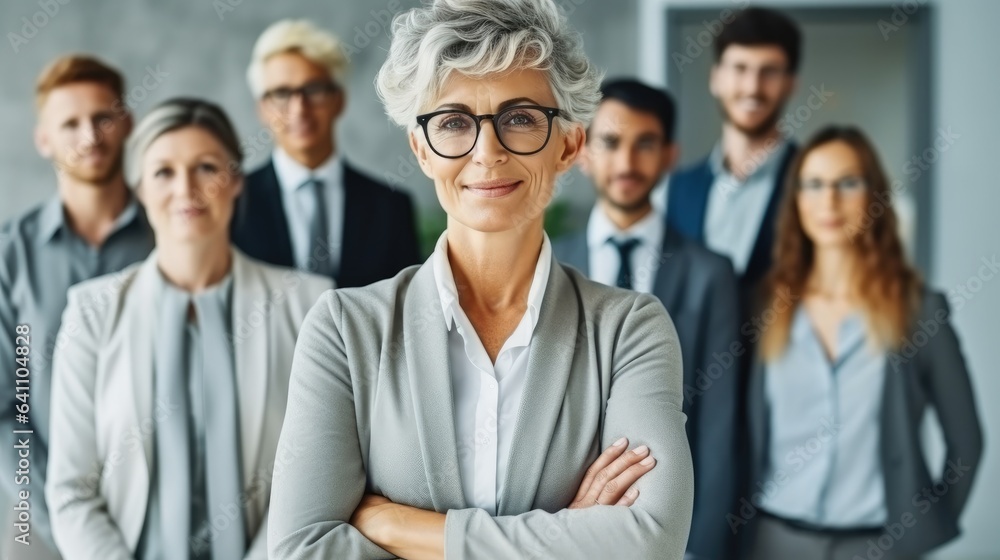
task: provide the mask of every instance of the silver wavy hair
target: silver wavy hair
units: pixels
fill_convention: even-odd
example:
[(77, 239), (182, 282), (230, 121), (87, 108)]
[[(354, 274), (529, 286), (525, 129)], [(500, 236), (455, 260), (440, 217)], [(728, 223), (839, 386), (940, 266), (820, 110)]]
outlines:
[[(416, 116), (437, 98), (442, 86), (453, 70), (473, 78), (519, 69), (538, 69), (546, 72), (559, 107), (571, 122), (588, 125), (601, 99), (599, 88), (603, 73), (592, 66), (584, 52), (582, 38), (571, 27), (553, 0), (434, 0), (430, 6), (410, 10), (395, 17), (392, 26), (392, 40), (388, 56), (375, 80), (376, 90), (390, 118), (406, 130), (416, 126)], [(566, 122), (559, 119), (560, 127), (568, 128)]]

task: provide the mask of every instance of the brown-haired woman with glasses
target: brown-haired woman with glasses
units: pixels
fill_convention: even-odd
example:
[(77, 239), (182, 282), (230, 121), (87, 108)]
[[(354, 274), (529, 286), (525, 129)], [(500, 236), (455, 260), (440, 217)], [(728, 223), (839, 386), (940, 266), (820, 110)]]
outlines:
[[(972, 386), (943, 295), (927, 289), (905, 258), (890, 197), (890, 187), (871, 142), (855, 127), (829, 127), (814, 135), (792, 163), (779, 216), (774, 265), (769, 276), (767, 305), (760, 316), (772, 319), (760, 342), (761, 359), (752, 373), (749, 392), (753, 494), (748, 497), (756, 511), (748, 555), (754, 559), (794, 558), (798, 559), (913, 558), (957, 536), (958, 518), (967, 500), (981, 455), (982, 437)], [(928, 405), (933, 406), (943, 430), (946, 449), (942, 477), (933, 478), (921, 448), (920, 423)]]

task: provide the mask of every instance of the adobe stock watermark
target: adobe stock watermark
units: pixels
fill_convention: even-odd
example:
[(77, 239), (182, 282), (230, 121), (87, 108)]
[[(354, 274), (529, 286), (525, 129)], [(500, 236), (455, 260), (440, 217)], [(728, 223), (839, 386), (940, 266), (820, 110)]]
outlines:
[[(742, 340), (734, 340), (730, 344), (726, 352), (721, 353), (713, 352), (713, 361), (703, 368), (697, 368), (694, 384), (685, 383), (683, 389), (685, 404), (689, 404), (710, 390), (715, 383), (720, 378), (735, 365), (740, 363), (740, 358), (746, 353), (747, 349)], [(778, 290), (774, 299), (767, 308), (758, 315), (752, 317), (742, 324), (740, 328), (740, 334), (752, 345), (756, 345), (765, 332), (777, 319), (779, 315), (787, 312), (794, 306), (799, 297), (786, 287)]]
[(303, 448), (291, 441), (276, 450), (273, 464), (259, 466), (249, 478), (248, 485), (243, 488), (235, 502), (226, 503), (213, 515), (196, 528), (189, 540), (190, 549), (199, 553), (210, 551), (212, 544), (222, 532), (227, 531), (235, 523), (240, 521), (244, 512), (269, 494), (273, 480), (278, 477), (301, 456)]
[(120, 97), (114, 101), (111, 109), (112, 117), (101, 122), (93, 139), (84, 142), (73, 150), (64, 160), (52, 162), (56, 169), (62, 171), (65, 166), (76, 166), (80, 159), (87, 155), (98, 141), (99, 136), (107, 133), (131, 115), (134, 108), (148, 97), (150, 93), (159, 87), (171, 74), (164, 72), (158, 64), (154, 66), (146, 66), (145, 73), (137, 85), (131, 88)]
[[(911, 501), (913, 509), (903, 512), (897, 520), (892, 520), (884, 524), (882, 535), (868, 540), (864, 556), (860, 554), (855, 554), (852, 560), (882, 560), (909, 531), (917, 526), (920, 519), (917, 515), (924, 516), (948, 495), (951, 489), (962, 481), (973, 468), (969, 465), (965, 465), (960, 458), (947, 461), (945, 470), (942, 474), (941, 480), (913, 495)], [(951, 507), (947, 502), (942, 507)]]
[(39, 0), (35, 3), (39, 9), (30, 15), (20, 18), (21, 26), (18, 33), (14, 31), (9, 31), (7, 37), (12, 49), (15, 54), (19, 53), (20, 49), (26, 45), (60, 13), (62, 6), (68, 5), (71, 0)]
[(876, 24), (881, 35), (884, 41), (888, 41), (891, 34), (897, 32), (900, 28), (908, 23), (911, 16), (919, 10), (922, 6), (926, 5), (928, 0), (906, 0), (902, 2), (892, 4), (892, 13), (888, 19), (879, 19)]
[(740, 10), (747, 8), (750, 4), (749, 0), (731, 0), (736, 6), (722, 10), (714, 20), (702, 20), (702, 28), (695, 35), (689, 35), (685, 38), (682, 51), (675, 51), (671, 53), (671, 59), (679, 71), (683, 73), (685, 65), (690, 65), (706, 51), (711, 49), (716, 37), (721, 33), (725, 26), (732, 22)]
[[(343, 38), (343, 48), (348, 60), (361, 52), (372, 44), (379, 37), (389, 38), (392, 21), (403, 9), (400, 0), (389, 0), (383, 9), (373, 9), (369, 11), (369, 19), (364, 23), (353, 27), (350, 41)], [(212, 5), (219, 21), (223, 21), (243, 4), (244, 0), (213, 0)]]
[(869, 203), (868, 208), (858, 224), (845, 224), (844, 230), (850, 238), (854, 239), (862, 232), (870, 229), (874, 224), (876, 219), (880, 218), (892, 204), (892, 197), (904, 195), (909, 184), (913, 184), (925, 173), (960, 139), (961, 135), (954, 132), (951, 127), (940, 127), (931, 145), (918, 154), (913, 156), (903, 165), (902, 170), (907, 180), (895, 179), (890, 182), (891, 196), (885, 193), (877, 192), (871, 193), (873, 199)]
[(757, 515), (765, 499), (774, 497), (780, 489), (788, 484), (790, 475), (798, 473), (824, 449), (838, 434), (841, 426), (834, 419), (825, 417), (821, 419), (814, 435), (785, 455), (785, 466), (775, 466), (769, 480), (756, 482), (757, 491), (748, 498), (744, 496), (740, 498), (739, 507), (736, 513), (727, 513), (726, 519), (731, 531), (734, 535)]
[(723, 178), (720, 187), (725, 196), (733, 194), (739, 187), (741, 183), (737, 177), (749, 177), (772, 157), (784, 145), (782, 141), (792, 138), (796, 131), (800, 129), (835, 96), (835, 92), (827, 90), (824, 82), (818, 85), (812, 84), (809, 89), (810, 94), (803, 103), (785, 112), (777, 121), (776, 127), (780, 137), (772, 138), (767, 141), (763, 148), (754, 153), (752, 157), (745, 161), (730, 175)]
[(890, 365), (895, 372), (910, 362), (919, 352), (924, 347), (947, 326), (950, 319), (950, 314), (962, 309), (968, 302), (972, 301), (988, 282), (1000, 274), (1000, 261), (996, 253), (989, 258), (985, 257), (980, 258), (981, 265), (975, 273), (971, 275), (963, 282), (956, 285), (948, 291), (946, 295), (951, 310), (938, 309), (930, 319), (918, 319), (914, 333), (903, 339), (899, 348), (886, 356)]

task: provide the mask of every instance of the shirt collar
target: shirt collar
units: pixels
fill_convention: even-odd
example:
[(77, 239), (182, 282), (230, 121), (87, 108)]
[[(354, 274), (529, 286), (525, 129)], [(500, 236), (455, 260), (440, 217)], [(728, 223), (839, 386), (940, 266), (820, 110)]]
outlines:
[[(65, 228), (66, 224), (63, 202), (57, 195), (44, 205), (40, 213), (39, 226), (39, 232), (43, 241), (48, 242), (59, 232)], [(130, 193), (128, 202), (123, 210), (116, 219), (109, 236), (132, 223), (140, 216), (141, 210), (135, 197)]]
[(608, 217), (600, 205), (596, 204), (592, 209), (587, 228), (587, 235), (588, 249), (593, 250), (598, 249), (606, 244), (609, 238), (613, 237), (619, 240), (627, 238), (638, 238), (644, 250), (656, 250), (661, 246), (665, 227), (661, 214), (654, 209), (641, 219), (624, 230), (619, 229)]
[[(859, 312), (851, 312), (843, 318), (838, 326), (837, 353), (836, 360), (841, 361), (867, 339), (867, 332), (866, 325), (863, 315)], [(813, 338), (819, 343), (819, 339), (814, 329), (805, 306), (800, 304), (796, 307), (791, 328), (790, 337), (792, 341), (799, 342)]]
[[(789, 141), (783, 136), (779, 136), (779, 138), (765, 160), (753, 170), (753, 172), (747, 176), (747, 181), (758, 177), (771, 175), (777, 172), (776, 169), (788, 147)], [(732, 173), (724, 166), (724, 156), (720, 140), (715, 145), (709, 155), (708, 160), (709, 167), (715, 177), (725, 176), (732, 177)]]
[(224, 306), (224, 308), (228, 307), (233, 284), (233, 265), (220, 281), (195, 294), (181, 288), (172, 283), (157, 266), (155, 277), (158, 288), (162, 291), (169, 291), (178, 294), (190, 299), (196, 298), (206, 301), (211, 301)]
[[(455, 314), (460, 310), (457, 289), (447, 253), (447, 230), (441, 234), (436, 244), (432, 257), (432, 264), (437, 288), (441, 302), (446, 328), (450, 331), (455, 321)], [(543, 298), (549, 277), (551, 267), (552, 253), (551, 244), (547, 234), (543, 233), (543, 241), (528, 294), (527, 303), (527, 311), (531, 320), (531, 332), (537, 323)]]
[(316, 169), (309, 169), (295, 160), (279, 147), (274, 150), (272, 158), (279, 184), (283, 191), (289, 192), (294, 191), (311, 179), (320, 179), (327, 185), (335, 186), (342, 184), (343, 170), (343, 158), (336, 152)]

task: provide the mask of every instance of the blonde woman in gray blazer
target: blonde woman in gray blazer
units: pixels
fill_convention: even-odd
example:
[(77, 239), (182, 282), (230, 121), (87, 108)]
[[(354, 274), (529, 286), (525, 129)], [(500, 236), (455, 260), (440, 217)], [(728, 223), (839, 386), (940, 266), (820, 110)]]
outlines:
[(118, 273), (79, 284), (70, 290), (54, 361), (52, 435), (46, 492), (56, 542), (64, 559), (212, 559), (266, 558), (266, 527), (278, 436), (285, 410), (288, 378), (297, 331), (307, 311), (332, 283), (326, 278), (255, 262), (229, 245), (229, 221), (241, 186), (239, 146), (229, 121), (218, 107), (198, 100), (171, 100), (154, 109), (138, 126), (130, 147), (129, 173), (155, 232), (157, 248), (147, 259)]
[(692, 510), (692, 469), (682, 410), (682, 364), (676, 332), (663, 306), (654, 297), (601, 285), (556, 262), (543, 229), (544, 210), (554, 194), (557, 178), (569, 169), (584, 143), (584, 128), (599, 102), (599, 76), (584, 56), (581, 43), (551, 0), (441, 0), (398, 16), (389, 56), (376, 81), (390, 117), (409, 132), (410, 146), (448, 216), (447, 229), (429, 260), (372, 286), (329, 291), (309, 313), (296, 346), (287, 413), (277, 452), (290, 460), (275, 472), (268, 540), (271, 558), (638, 558), (681, 559), (684, 553)]

